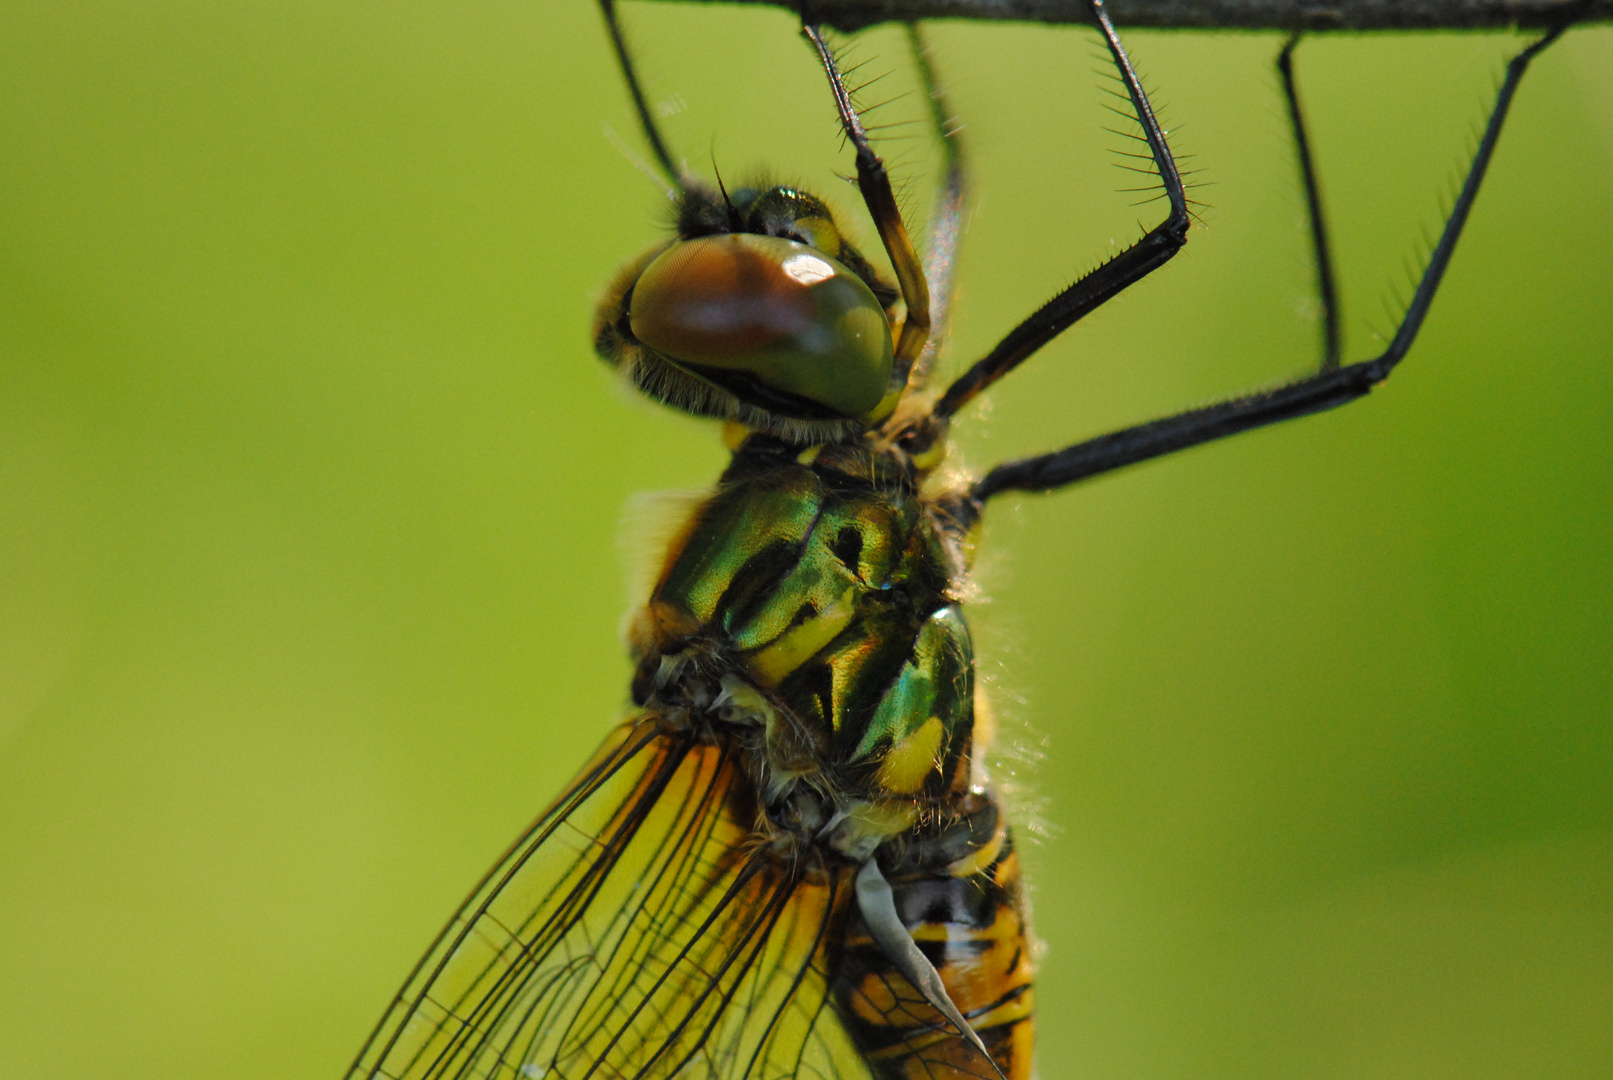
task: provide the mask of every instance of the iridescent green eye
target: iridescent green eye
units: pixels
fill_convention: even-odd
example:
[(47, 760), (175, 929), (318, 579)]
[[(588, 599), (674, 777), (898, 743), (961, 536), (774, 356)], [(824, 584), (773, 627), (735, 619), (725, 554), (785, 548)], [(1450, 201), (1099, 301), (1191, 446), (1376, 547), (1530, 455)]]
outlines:
[(632, 333), (641, 343), (696, 375), (770, 411), (858, 418), (875, 409), (887, 392), (893, 366), (891, 333), (884, 312), (868, 286), (845, 266), (812, 247), (780, 237), (737, 233), (696, 238), (673, 244), (646, 267), (633, 287), (629, 314)]

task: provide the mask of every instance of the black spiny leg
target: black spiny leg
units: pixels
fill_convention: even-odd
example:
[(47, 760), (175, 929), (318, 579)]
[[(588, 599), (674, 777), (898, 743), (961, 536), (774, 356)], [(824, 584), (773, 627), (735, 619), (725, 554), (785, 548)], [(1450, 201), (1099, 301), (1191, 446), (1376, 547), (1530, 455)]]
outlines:
[(1431, 304), (1469, 214), (1490, 161), (1516, 90), (1530, 62), (1568, 28), (1583, 5), (1575, 4), (1572, 15), (1512, 59), (1464, 183), (1395, 336), (1381, 356), (1346, 366), (1333, 368), (1271, 391), (1250, 395), (1114, 432), (1049, 454), (998, 465), (974, 485), (971, 494), (977, 505), (1006, 490), (1048, 491), (1111, 470), (1272, 423), (1336, 407), (1364, 396), (1391, 373), (1411, 346)]
[(668, 180), (677, 188), (683, 188), (683, 173), (675, 163), (652, 114), (636, 73), (626, 41), (615, 12), (615, 0), (598, 0), (625, 81), (633, 101), (643, 132), (657, 162)]
[(816, 51), (828, 77), (845, 134), (855, 149), (859, 188), (895, 272), (907, 313), (895, 348), (894, 365), (896, 376), (904, 380), (924, 347), (930, 331), (930, 309), (928, 285), (895, 200), (886, 167), (870, 146), (868, 135), (854, 107), (832, 51), (818, 26), (804, 25), (803, 32)]
[(1158, 121), (1101, 0), (1090, 0), (1090, 7), (1128, 93), (1170, 205), (1167, 217), (1137, 242), (1074, 283), (1013, 329), (991, 352), (953, 382), (935, 407), (937, 418), (950, 417), (982, 391), (1081, 318), (1170, 259), (1184, 245), (1190, 221), (1182, 182)]
[(1306, 127), (1294, 77), (1292, 57), (1302, 35), (1296, 31), (1287, 40), (1278, 57), (1277, 61), (1305, 192), (1317, 281), (1316, 285), (1322, 309), (1322, 363), (1319, 369), (1324, 372), (1338, 368), (1341, 357), (1337, 294), (1333, 270), (1330, 243)]

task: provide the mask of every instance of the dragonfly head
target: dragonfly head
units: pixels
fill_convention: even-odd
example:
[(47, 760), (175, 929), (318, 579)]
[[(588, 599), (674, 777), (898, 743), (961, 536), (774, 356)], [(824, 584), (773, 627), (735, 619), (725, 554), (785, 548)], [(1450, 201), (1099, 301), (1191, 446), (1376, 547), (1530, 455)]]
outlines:
[(890, 311), (897, 295), (843, 236), (826, 204), (809, 195), (781, 186), (718, 194), (690, 185), (679, 200), (677, 237), (644, 253), (621, 271), (596, 312), (595, 342), (598, 353), (650, 397), (695, 414), (728, 419), (799, 442), (814, 443), (850, 437), (887, 414), (895, 395)]

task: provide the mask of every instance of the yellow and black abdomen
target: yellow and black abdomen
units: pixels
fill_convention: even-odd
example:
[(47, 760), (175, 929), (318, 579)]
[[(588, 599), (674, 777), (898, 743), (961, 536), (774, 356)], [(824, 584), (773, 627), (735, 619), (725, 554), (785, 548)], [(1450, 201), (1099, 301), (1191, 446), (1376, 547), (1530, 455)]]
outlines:
[[(981, 1038), (1003, 1076), (1011, 1080), (1029, 1080), (1033, 1040), (1032, 966), (1019, 859), (993, 796), (969, 792), (959, 798), (959, 819), (937, 836), (904, 838), (890, 844), (879, 855), (903, 924), (940, 975), (951, 1000)], [(889, 962), (853, 905), (841, 944), (831, 958), (831, 987), (837, 1012), (878, 1080), (946, 1080), (995, 1077), (992, 1068)]]

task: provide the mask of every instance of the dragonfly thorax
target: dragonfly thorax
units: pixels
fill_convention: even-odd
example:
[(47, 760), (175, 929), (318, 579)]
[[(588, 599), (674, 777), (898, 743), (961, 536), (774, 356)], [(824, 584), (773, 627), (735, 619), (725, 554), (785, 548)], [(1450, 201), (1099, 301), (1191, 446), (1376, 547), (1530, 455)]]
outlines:
[[(972, 643), (956, 598), (962, 575), (952, 526), (919, 491), (898, 454), (877, 455), (851, 443), (802, 454), (780, 441), (757, 435), (743, 445), (715, 492), (696, 506), (672, 544), (653, 594), (631, 623), (630, 643), (638, 663), (634, 701), (677, 725), (692, 726), (746, 755), (758, 795), (775, 825), (791, 822), (850, 859), (866, 859), (873, 848), (967, 785), (974, 713)], [(790, 804), (803, 797), (820, 805)]]

